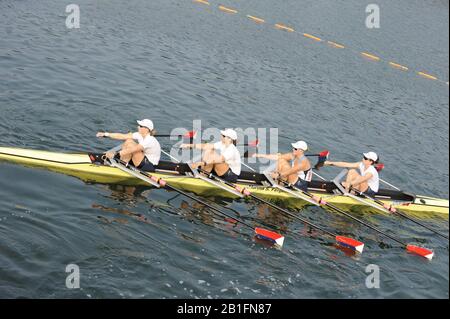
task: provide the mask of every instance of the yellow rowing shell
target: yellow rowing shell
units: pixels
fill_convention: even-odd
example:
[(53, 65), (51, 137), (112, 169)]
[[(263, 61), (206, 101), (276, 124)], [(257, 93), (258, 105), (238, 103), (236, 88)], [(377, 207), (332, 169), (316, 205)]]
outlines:
[[(0, 160), (19, 164), (30, 167), (38, 167), (76, 177), (86, 182), (106, 184), (116, 184), (134, 186), (142, 185), (147, 186), (144, 182), (116, 168), (92, 164), (88, 154), (71, 154), (15, 148), (0, 147)], [(421, 217), (435, 215), (448, 218), (449, 210), (449, 200), (417, 195), (414, 202), (397, 202), (390, 200), (384, 200), (385, 203), (391, 204), (395, 207), (410, 214)], [(173, 186), (204, 196), (216, 196), (231, 197), (236, 196), (200, 179), (167, 172), (160, 172), (153, 174), (164, 179)], [(300, 208), (309, 204), (291, 195), (276, 188), (257, 185), (241, 185), (248, 188), (254, 195), (263, 197), (270, 200), (282, 201), (285, 206)], [(321, 196), (330, 203), (340, 207), (349, 209), (354, 207), (358, 209), (365, 208), (364, 212), (370, 211), (380, 213), (380, 211), (353, 199), (342, 195), (335, 195), (318, 191), (311, 193)]]

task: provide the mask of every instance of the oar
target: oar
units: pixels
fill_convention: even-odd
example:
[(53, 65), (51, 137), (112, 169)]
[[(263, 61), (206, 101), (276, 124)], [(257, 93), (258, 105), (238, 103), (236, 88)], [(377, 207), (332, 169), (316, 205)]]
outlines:
[(268, 205), (273, 208), (295, 219), (299, 220), (313, 228), (317, 229), (330, 236), (335, 238), (337, 244), (350, 249), (357, 252), (362, 253), (364, 247), (364, 243), (363, 243), (351, 238), (338, 235), (323, 228), (312, 223), (307, 220), (296, 215), (289, 211), (284, 209), (279, 206), (272, 203), (266, 200), (252, 194), (249, 190), (244, 187), (239, 186), (224, 180), (217, 176), (203, 170), (199, 169), (201, 171), (206, 174), (211, 178), (221, 182), (235, 189), (244, 195), (252, 198), (258, 201)]
[[(316, 154), (305, 154), (305, 156), (310, 157), (317, 157), (320, 159), (314, 168), (317, 170), (318, 170), (323, 166), (329, 155), (329, 151), (327, 150), (325, 150), (321, 152)], [(248, 158), (252, 157), (255, 152), (249, 152), (248, 150), (244, 152), (243, 158)], [(312, 173), (324, 181), (325, 181), (325, 178), (314, 172)], [(252, 171), (256, 171), (255, 170), (251, 168)]]
[(314, 165), (314, 169), (318, 170), (322, 167), (323, 167), (326, 160), (327, 160), (330, 153), (328, 150), (326, 150), (318, 154), (318, 160), (315, 166)]
[(361, 220), (355, 217), (341, 209), (327, 202), (321, 198), (317, 196), (315, 196), (310, 193), (306, 191), (301, 190), (291, 185), (290, 186), (294, 189), (305, 194), (320, 204), (330, 208), (363, 225), (369, 228), (402, 245), (408, 251), (415, 254), (426, 258), (430, 260), (434, 257), (434, 252), (426, 248), (404, 243), (398, 239)]
[[(235, 145), (238, 146), (255, 147), (257, 148), (259, 145), (259, 140), (257, 139), (252, 141), (251, 141), (247, 143), (239, 144)], [(184, 136), (183, 134), (183, 137), (190, 137), (188, 136)], [(167, 135), (170, 136), (172, 135)], [(157, 136), (156, 134), (155, 136)], [(177, 136), (176, 134), (175, 136)]]
[[(381, 206), (380, 209), (383, 208), (388, 212), (396, 213), (404, 218), (409, 220), (444, 238), (449, 239), (449, 237), (435, 230), (428, 226), (423, 224), (415, 219), (406, 215), (391, 205), (386, 204), (379, 200), (371, 197), (369, 195), (354, 188), (350, 188), (352, 190), (364, 197), (376, 203)], [(384, 169), (385, 165), (383, 163), (379, 163), (375, 165), (375, 169), (379, 172), (383, 169)], [(376, 208), (376, 206), (373, 207)]]
[(285, 239), (282, 235), (272, 231), (262, 228), (256, 227), (256, 228), (241, 220), (232, 216), (225, 212), (211, 205), (199, 198), (195, 196), (189, 194), (169, 184), (164, 180), (147, 172), (138, 169), (134, 167), (130, 166), (126, 163), (119, 160), (113, 159), (109, 160), (112, 165), (126, 172), (131, 175), (136, 177), (154, 186), (155, 183), (163, 187), (167, 188), (177, 192), (211, 209), (215, 212), (227, 217), (251, 229), (255, 232), (257, 238), (268, 241), (278, 245), (280, 247), (282, 247)]
[[(324, 158), (323, 161), (323, 162), (328, 158), (329, 152), (328, 150), (325, 150), (321, 152), (316, 154), (305, 154), (305, 156), (310, 157), (315, 157)], [(245, 152), (243, 157), (246, 158), (253, 156), (252, 155), (252, 153), (249, 153), (248, 151), (246, 152)], [(253, 145), (248, 144), (251, 146)]]
[[(400, 191), (400, 188), (397, 187), (380, 178), (379, 177), (380, 182), (381, 182), (389, 186), (398, 191)], [(386, 166), (382, 163), (379, 163), (375, 165), (375, 169), (379, 172), (381, 172), (385, 167)]]
[(424, 224), (413, 218), (408, 216), (396, 208), (391, 205), (389, 205), (377, 199), (373, 198), (364, 192), (362, 192), (354, 188), (350, 188), (352, 190), (368, 199), (373, 201), (381, 206), (389, 212), (391, 212), (411, 221), (418, 225), (419, 225), (436, 234), (444, 238), (449, 239), (449, 237)]
[(155, 137), (181, 137), (185, 138), (194, 139), (196, 137), (197, 133), (196, 131), (190, 131), (184, 134), (175, 135), (171, 134), (157, 134), (153, 136)]

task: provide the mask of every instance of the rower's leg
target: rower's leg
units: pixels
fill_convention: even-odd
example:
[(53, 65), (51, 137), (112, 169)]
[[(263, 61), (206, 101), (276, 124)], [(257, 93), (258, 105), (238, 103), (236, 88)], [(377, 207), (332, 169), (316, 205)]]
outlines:
[(359, 173), (354, 169), (350, 169), (348, 173), (346, 178), (346, 182), (349, 183), (353, 181), (357, 178), (360, 177)]
[(358, 189), (361, 192), (365, 192), (367, 191), (369, 187), (367, 182), (363, 182), (365, 183), (362, 183), (354, 188)]
[[(139, 166), (144, 158), (145, 155), (144, 155), (143, 151), (139, 151), (132, 153), (125, 156), (121, 156), (121, 160), (128, 163), (128, 162), (132, 160), (135, 166)], [(125, 150), (136, 147), (137, 143), (133, 140), (129, 139), (124, 142), (122, 149)]]
[(222, 164), (215, 164), (214, 166), (214, 170), (218, 176), (223, 176), (229, 169), (229, 165), (225, 163), (220, 163)]
[[(212, 150), (206, 150), (205, 152), (204, 150), (202, 157), (202, 161), (206, 163), (211, 161), (213, 157), (214, 153), (214, 151)], [(210, 172), (213, 170), (214, 166), (213, 164), (209, 164), (202, 167), (202, 169), (208, 172)], [(194, 167), (197, 167), (196, 163), (195, 162)]]
[[(352, 182), (361, 177), (361, 176), (356, 169), (352, 169), (348, 172), (346, 181), (348, 186), (348, 183)], [(356, 188), (358, 190), (363, 192), (367, 190), (368, 186), (367, 182), (366, 182), (359, 184), (360, 185), (353, 187)]]
[(139, 151), (132, 154), (132, 160), (135, 167), (136, 165), (136, 167), (140, 165), (144, 159), (145, 155), (143, 152), (144, 151)]
[[(134, 140), (130, 139), (128, 139), (123, 143), (122, 150), (126, 151), (127, 150), (131, 147), (137, 144), (136, 143)], [(121, 160), (127, 163), (131, 160), (132, 156), (132, 154), (128, 154), (130, 155), (122, 156), (121, 155)]]
[[(202, 161), (206, 163), (215, 162), (217, 158), (215, 157), (219, 155), (213, 150), (207, 150), (203, 152), (202, 157)], [(208, 172), (212, 172), (214, 168), (214, 164), (208, 164), (204, 166), (203, 165), (202, 169)], [(194, 168), (198, 168), (200, 165), (200, 163), (193, 163), (192, 166)]]
[(213, 164), (207, 165), (208, 171), (210, 172), (214, 170), (217, 176), (222, 176), (227, 172), (229, 168), (228, 164), (221, 162), (225, 159), (214, 150), (205, 151), (204, 162), (209, 163), (207, 162), (212, 162), (216, 164)]
[[(282, 172), (287, 170), (291, 168), (290, 162), (287, 160), (283, 159), (279, 159), (277, 165), (277, 172)], [(284, 181), (286, 181), (291, 184), (295, 184), (297, 182), (298, 176), (297, 174), (292, 174), (287, 177), (288, 178), (283, 178)]]

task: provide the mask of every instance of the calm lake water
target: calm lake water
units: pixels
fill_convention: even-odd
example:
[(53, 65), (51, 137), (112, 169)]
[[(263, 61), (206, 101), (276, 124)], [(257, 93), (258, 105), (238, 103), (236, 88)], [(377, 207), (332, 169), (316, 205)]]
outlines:
[[(381, 177), (413, 193), (449, 198), (449, 85), (417, 76), (414, 71), (424, 71), (448, 82), (449, 73), (449, 1), (377, 0), (381, 10), (381, 29), (366, 29), (366, 2), (319, 0), (277, 2), (266, 0), (224, 0), (219, 3), (240, 11), (236, 16), (219, 11), (215, 0), (208, 6), (188, 0), (75, 1), (81, 8), (81, 29), (66, 29), (66, 3), (54, 0), (28, 1), (1, 0), (0, 9), (0, 145), (64, 152), (107, 150), (115, 143), (94, 138), (98, 130), (126, 132), (135, 128), (135, 119), (152, 118), (160, 133), (169, 133), (176, 127), (192, 128), (192, 121), (202, 119), (202, 127), (279, 128), (279, 150), (290, 151), (290, 137), (307, 140), (313, 151), (329, 149), (333, 160), (359, 160), (361, 151), (377, 150), (386, 166)], [(210, 199), (239, 213), (247, 222), (287, 228), (285, 247), (280, 251), (255, 242), (247, 228), (234, 228), (191, 200), (164, 190), (88, 184), (70, 176), (0, 162), (0, 298), (59, 298), (449, 298), (449, 243), (403, 219), (359, 212), (354, 214), (407, 241), (433, 248), (437, 255), (431, 262), (412, 256), (385, 238), (338, 215), (310, 207), (299, 213), (325, 228), (363, 240), (367, 246), (363, 255), (351, 257), (336, 249), (326, 237), (253, 202)], [(81, 274), (80, 289), (66, 289), (66, 265), (78, 264)], [(372, 263), (380, 267), (380, 289), (367, 289), (365, 268)], [(302, 31), (347, 46), (340, 50), (303, 37)], [(448, 217), (423, 220), (441, 231), (448, 233)], [(402, 72), (387, 65), (386, 60), (409, 66), (411, 72)], [(383, 57), (381, 62), (370, 61), (358, 55), (363, 51)], [(275, 22), (295, 27), (295, 34), (274, 29)], [(267, 20), (260, 26), (246, 18), (247, 13)], [(327, 167), (322, 173), (329, 179), (339, 172)], [(174, 141), (161, 139), (162, 148), (169, 150)]]

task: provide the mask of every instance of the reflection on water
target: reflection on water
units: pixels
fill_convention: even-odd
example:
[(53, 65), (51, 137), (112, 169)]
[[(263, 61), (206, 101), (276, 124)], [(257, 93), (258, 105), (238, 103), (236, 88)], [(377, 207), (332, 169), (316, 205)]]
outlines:
[[(312, 152), (329, 149), (333, 160), (353, 160), (369, 148), (377, 151), (386, 163), (382, 178), (413, 193), (449, 198), (448, 87), (375, 64), (347, 52), (318, 46), (278, 30), (254, 28), (243, 16), (231, 18), (217, 10), (203, 11), (190, 1), (168, 0), (133, 0), (138, 10), (129, 10), (127, 1), (79, 1), (85, 15), (80, 30), (67, 30), (61, 22), (65, 10), (57, 0), (23, 1), (4, 0), (0, 2), (0, 145), (56, 151), (99, 151), (116, 145), (110, 140), (95, 139), (98, 130), (126, 132), (135, 127), (135, 119), (151, 118), (162, 135), (177, 127), (191, 128), (193, 120), (202, 119), (202, 127), (279, 128), (279, 151), (289, 151), (291, 139), (307, 140)], [(253, 200), (233, 200), (220, 197), (201, 197), (250, 224), (276, 230), (287, 237), (281, 251), (255, 240), (252, 232), (234, 220), (216, 215), (208, 208), (171, 191), (146, 188), (87, 184), (77, 179), (45, 171), (0, 163), (0, 297), (91, 298), (395, 298), (448, 298), (448, 243), (402, 219), (348, 207), (352, 214), (407, 241), (435, 248), (436, 256), (432, 263), (409, 255), (396, 244), (337, 213), (278, 200), (274, 202), (313, 223), (338, 234), (358, 239), (366, 244), (363, 255), (354, 255), (335, 246), (335, 241), (303, 223)], [(448, 33), (448, 1), (379, 0), (388, 13), (383, 28), (375, 31), (364, 27), (360, 0), (314, 0), (314, 5), (305, 7), (301, 1), (248, 0), (244, 6), (271, 19), (303, 26), (314, 34), (323, 32), (324, 38), (343, 40), (350, 47), (402, 58), (411, 66), (424, 66), (429, 73), (448, 76)], [(83, 291), (68, 291), (64, 284), (66, 264), (79, 263), (84, 275)], [(378, 264), (382, 270), (381, 289), (366, 289), (362, 275), (367, 264)], [(429, 219), (441, 232), (448, 232), (448, 216)], [(168, 151), (175, 141), (161, 139), (161, 146)], [(321, 176), (332, 178), (335, 170), (321, 169)], [(421, 25), (409, 17), (421, 17)]]

